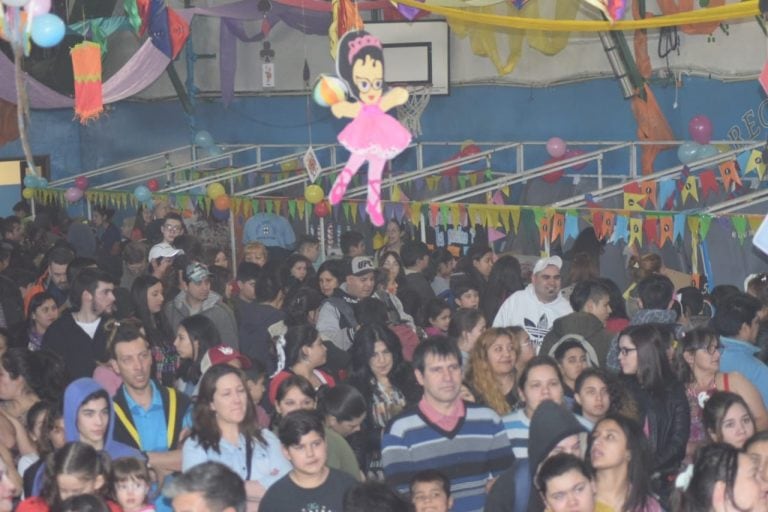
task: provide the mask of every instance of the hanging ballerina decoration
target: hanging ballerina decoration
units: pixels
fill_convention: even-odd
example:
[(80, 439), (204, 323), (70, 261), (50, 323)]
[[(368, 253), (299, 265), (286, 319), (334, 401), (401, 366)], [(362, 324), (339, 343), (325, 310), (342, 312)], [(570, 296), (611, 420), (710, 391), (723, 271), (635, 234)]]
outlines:
[[(330, 107), (333, 114), (338, 118), (346, 117), (353, 119), (338, 135), (338, 142), (351, 153), (349, 160), (335, 182), (329, 195), (329, 200), (332, 205), (340, 204), (351, 180), (364, 163), (368, 162), (368, 184), (366, 210), (372, 223), (377, 226), (383, 226), (385, 222), (381, 204), (381, 181), (386, 162), (401, 153), (411, 143), (411, 134), (393, 117), (386, 113), (391, 109), (405, 103), (409, 94), (405, 88), (395, 86), (384, 93), (384, 59), (381, 40), (363, 30), (355, 30), (346, 33), (338, 43), (336, 65), (338, 77), (321, 76), (314, 90), (314, 98), (319, 104)], [(348, 92), (350, 99), (345, 99)]]

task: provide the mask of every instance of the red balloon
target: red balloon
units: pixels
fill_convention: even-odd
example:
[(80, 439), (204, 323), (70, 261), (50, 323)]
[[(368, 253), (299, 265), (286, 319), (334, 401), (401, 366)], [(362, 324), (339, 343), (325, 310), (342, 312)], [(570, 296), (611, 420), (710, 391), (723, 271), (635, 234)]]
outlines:
[(330, 213), (330, 209), (326, 201), (322, 201), (314, 205), (314, 213), (319, 217), (327, 217)]
[[(542, 178), (545, 182), (550, 184), (558, 182), (563, 176), (565, 172), (564, 170), (557, 170), (542, 176)], [(563, 156), (558, 158), (551, 158), (545, 162), (547, 164), (551, 164), (563, 160)]]
[(149, 179), (147, 183), (147, 187), (150, 191), (155, 192), (160, 189), (159, 182), (155, 179)]
[(85, 191), (88, 187), (88, 181), (87, 177), (83, 176), (80, 176), (75, 179), (75, 187), (81, 190), (81, 191)]

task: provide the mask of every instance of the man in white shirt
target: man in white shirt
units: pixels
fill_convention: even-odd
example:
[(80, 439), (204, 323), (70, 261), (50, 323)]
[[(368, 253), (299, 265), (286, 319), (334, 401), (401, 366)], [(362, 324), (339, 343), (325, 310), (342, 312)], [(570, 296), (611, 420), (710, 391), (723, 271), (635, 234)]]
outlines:
[(531, 282), (526, 288), (511, 295), (501, 306), (493, 322), (493, 327), (523, 326), (536, 346), (537, 353), (544, 337), (552, 326), (555, 320), (573, 311), (568, 301), (560, 294), (561, 288), (561, 275), (562, 259), (556, 255), (538, 260), (534, 267)]

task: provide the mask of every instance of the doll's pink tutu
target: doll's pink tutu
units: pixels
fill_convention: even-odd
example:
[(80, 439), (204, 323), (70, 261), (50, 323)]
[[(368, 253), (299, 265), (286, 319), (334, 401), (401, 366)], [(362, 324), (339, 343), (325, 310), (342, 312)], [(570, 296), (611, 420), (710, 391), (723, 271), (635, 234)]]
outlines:
[(411, 133), (393, 117), (382, 111), (378, 105), (364, 105), (357, 117), (353, 120), (342, 130), (338, 136), (339, 143), (352, 153), (363, 156), (369, 156), (390, 159), (401, 153), (411, 142)]

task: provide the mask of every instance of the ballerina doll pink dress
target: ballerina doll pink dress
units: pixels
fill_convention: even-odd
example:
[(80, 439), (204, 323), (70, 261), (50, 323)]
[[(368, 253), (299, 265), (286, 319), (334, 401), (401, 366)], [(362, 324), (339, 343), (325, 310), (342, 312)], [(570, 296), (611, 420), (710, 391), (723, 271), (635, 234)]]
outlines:
[(347, 149), (350, 153), (361, 156), (368, 160), (372, 157), (388, 160), (400, 154), (411, 142), (411, 133), (394, 118), (381, 110), (377, 104), (364, 104), (358, 116), (347, 125), (338, 136), (339, 143)]

